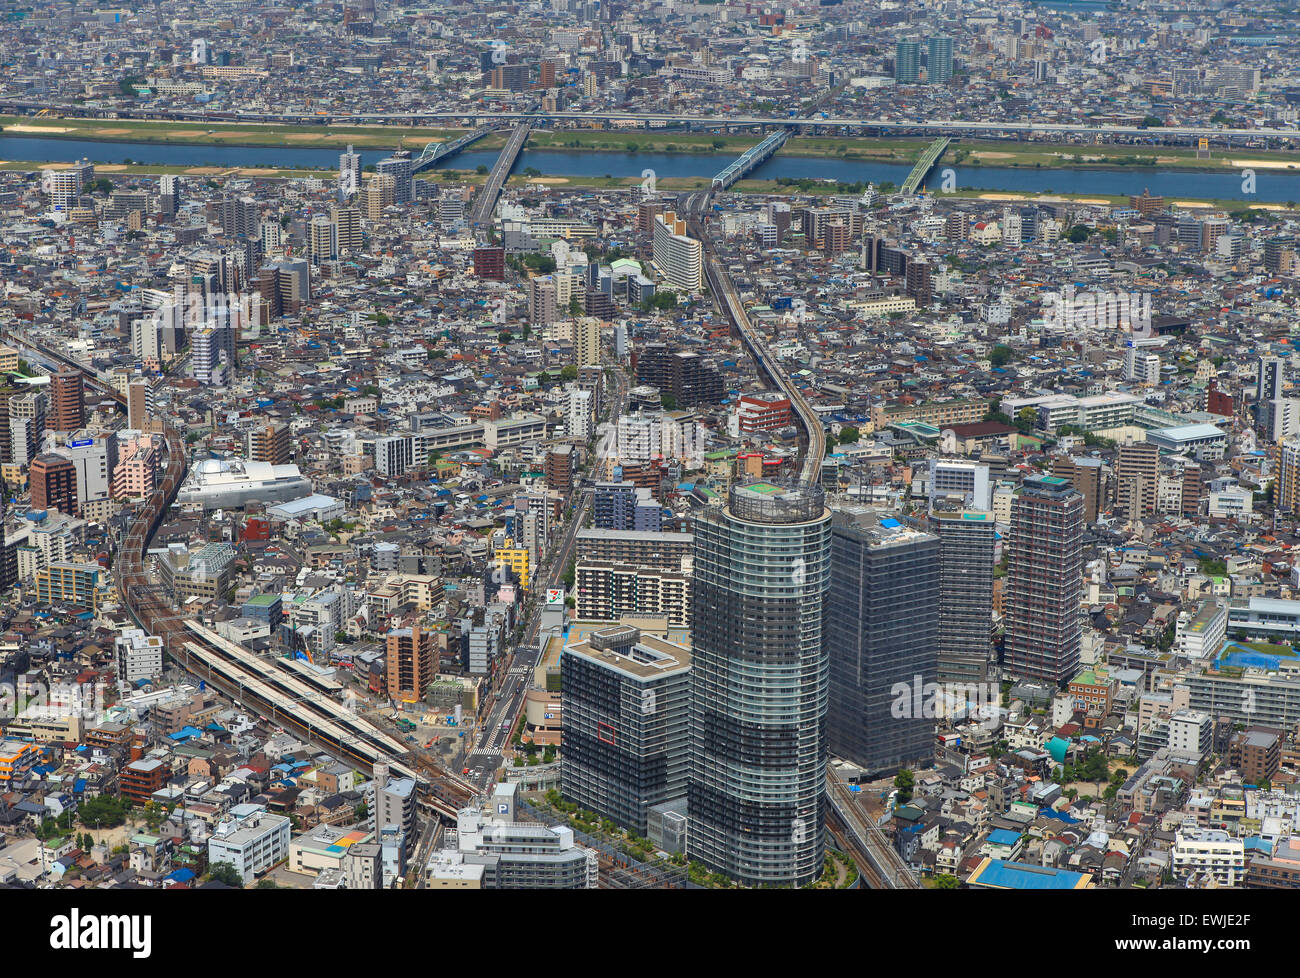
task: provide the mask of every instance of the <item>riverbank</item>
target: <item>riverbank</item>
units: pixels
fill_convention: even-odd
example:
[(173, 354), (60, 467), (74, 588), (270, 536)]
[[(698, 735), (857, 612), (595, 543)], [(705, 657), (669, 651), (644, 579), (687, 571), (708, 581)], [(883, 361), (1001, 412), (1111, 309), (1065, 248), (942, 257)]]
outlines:
[[(41, 119), (0, 115), (0, 135), (116, 143), (146, 142), (174, 145), (308, 149), (343, 149), (350, 144), (358, 150), (392, 150), (400, 147), (419, 152), (427, 143), (455, 139), (464, 129), (363, 126), (297, 126), (251, 123), (181, 123), (129, 120)], [(1243, 149), (1200, 159), (1195, 149), (983, 140), (964, 140), (953, 143), (940, 162), (968, 167), (1096, 169), (1139, 172), (1159, 168), (1211, 173), (1248, 167), (1271, 171), (1300, 171), (1300, 153)], [(593, 152), (739, 155), (758, 141), (755, 134), (724, 135), (666, 130), (573, 130), (534, 130), (527, 143), (530, 150), (579, 150)], [(783, 155), (909, 165), (918, 159), (930, 141), (926, 139), (794, 136), (787, 142)], [(477, 151), (501, 149), (507, 138), (503, 132), (491, 134), (474, 145)]]
[[(259, 179), (279, 179), (314, 178), (332, 180), (337, 175), (334, 170), (248, 167), (189, 167), (174, 165), (98, 165), (96, 170), (111, 179), (124, 176), (154, 176), (170, 174), (210, 179), (236, 177)], [(533, 187), (542, 192), (551, 189), (606, 190), (637, 190), (644, 182), (640, 176), (602, 176), (554, 174), (528, 175), (517, 173), (509, 178), (508, 185), (515, 188)], [(1128, 196), (1091, 193), (1014, 192), (983, 188), (969, 188), (938, 196), (1001, 202), (1060, 201), (1064, 200), (1124, 206), (1129, 202)], [(843, 196), (851, 191), (844, 184), (807, 182), (797, 186), (772, 180), (740, 180), (730, 192), (782, 196), (800, 195), (818, 197)], [(1182, 206), (1224, 210), (1239, 217), (1254, 211), (1282, 212), (1295, 210), (1294, 202), (1266, 202), (1254, 203), (1233, 199), (1179, 197), (1177, 203)], [(655, 184), (660, 193), (686, 192), (707, 189), (711, 181), (705, 177), (659, 177)], [(421, 174), (416, 178), (481, 185), (487, 176), (471, 170), (440, 169)], [(0, 161), (0, 170), (37, 170), (52, 164), (36, 161)]]
[[(464, 133), (464, 129), (357, 126), (318, 127), (251, 123), (215, 123), (159, 122), (101, 119), (39, 119), (31, 117), (0, 116), (0, 134), (29, 137), (119, 143), (145, 142), (176, 145), (211, 145), (236, 147), (338, 148), (343, 151), (350, 144), (356, 149), (393, 150), (400, 147), (420, 151), (427, 143), (451, 140)], [(494, 139), (503, 147), (505, 135), (485, 137), (478, 145), (490, 148)]]

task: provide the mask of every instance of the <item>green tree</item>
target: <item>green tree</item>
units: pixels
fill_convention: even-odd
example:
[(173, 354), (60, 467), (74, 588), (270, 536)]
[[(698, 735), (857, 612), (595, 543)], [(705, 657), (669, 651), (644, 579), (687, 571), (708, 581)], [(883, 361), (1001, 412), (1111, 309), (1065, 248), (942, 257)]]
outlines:
[(934, 877), (933, 884), (933, 888), (937, 889), (954, 890), (959, 888), (959, 881), (956, 876), (949, 874), (938, 874)]
[(913, 798), (914, 778), (913, 772), (909, 769), (904, 768), (899, 771), (894, 780), (894, 786), (897, 790), (897, 804), (902, 805), (907, 804)]
[(209, 867), (206, 880), (220, 882), (230, 886), (243, 888), (243, 880), (239, 871), (231, 862), (218, 862)]
[(1087, 240), (1090, 235), (1090, 229), (1083, 225), (1074, 225), (1069, 230), (1067, 234), (1067, 239), (1073, 243), (1081, 243)]
[(858, 443), (860, 436), (860, 430), (854, 426), (842, 426), (838, 440), (842, 444)]
[(576, 381), (578, 377), (578, 366), (569, 364), (562, 367), (560, 373), (561, 382), (567, 383)]
[(131, 808), (131, 802), (126, 799), (108, 795), (101, 795), (81, 801), (77, 812), (78, 818), (87, 828), (112, 828), (123, 824)]
[(1000, 344), (994, 347), (990, 354), (990, 362), (993, 367), (1000, 367), (1014, 359), (1014, 351), (1008, 346)]
[(1022, 434), (1029, 434), (1034, 430), (1037, 420), (1037, 413), (1033, 407), (1024, 407), (1017, 414), (1014, 423)]

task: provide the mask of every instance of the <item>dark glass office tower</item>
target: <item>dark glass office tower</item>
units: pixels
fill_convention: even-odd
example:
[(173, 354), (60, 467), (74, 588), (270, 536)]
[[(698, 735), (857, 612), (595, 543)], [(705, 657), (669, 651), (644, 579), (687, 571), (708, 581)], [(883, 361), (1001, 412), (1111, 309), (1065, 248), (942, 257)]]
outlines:
[(1004, 663), (1005, 671), (1014, 677), (1040, 679), (1060, 683), (1070, 678), (1078, 671), (1081, 639), (1080, 608), (1082, 577), (1083, 496), (1064, 479), (1051, 476), (1026, 479), (1013, 501), (1008, 566)]
[(680, 802), (685, 795), (689, 767), (690, 651), (629, 626), (614, 625), (594, 631), (587, 640), (566, 646), (561, 656), (564, 754), (560, 791), (566, 798), (644, 836), (649, 832), (650, 808), (668, 802)]
[(933, 535), (905, 525), (895, 518), (867, 508), (852, 508), (833, 512), (831, 539), (831, 577), (827, 593), (826, 644), (830, 667), (829, 745), (831, 753), (875, 774), (932, 761), (934, 753), (934, 697), (925, 697), (925, 686), (937, 680), (937, 607), (939, 596), (939, 540)]
[(821, 488), (757, 482), (731, 488), (726, 508), (709, 508), (695, 519), (691, 600), (693, 646), (688, 851), (690, 857), (746, 885), (804, 885), (821, 875), (824, 855), (824, 784), (826, 755), (827, 661), (823, 645), (823, 612), (830, 552), (830, 518)]
[(994, 566), (996, 534), (993, 513), (960, 507), (946, 508), (937, 505), (931, 516), (931, 527), (940, 539), (940, 571), (938, 605), (938, 681), (942, 683), (965, 684), (986, 682), (991, 645)]

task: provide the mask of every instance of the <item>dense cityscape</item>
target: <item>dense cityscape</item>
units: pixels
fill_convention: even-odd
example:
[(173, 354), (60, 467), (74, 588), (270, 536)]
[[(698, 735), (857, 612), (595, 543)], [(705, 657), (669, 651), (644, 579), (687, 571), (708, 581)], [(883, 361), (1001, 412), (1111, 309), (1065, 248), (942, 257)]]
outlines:
[(0, 1), (0, 889), (804, 889), (1191, 890), (1300, 889), (1300, 317), (1300, 13), (1291, 4), (801, 0), (787, 4), (578, 1), (412, 4), (352, 0), (86, 5)]

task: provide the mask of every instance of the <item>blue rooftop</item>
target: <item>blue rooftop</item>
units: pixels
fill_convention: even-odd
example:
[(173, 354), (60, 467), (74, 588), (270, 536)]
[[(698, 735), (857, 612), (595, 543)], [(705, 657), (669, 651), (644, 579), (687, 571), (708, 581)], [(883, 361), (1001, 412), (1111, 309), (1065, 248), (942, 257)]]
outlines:
[(1071, 871), (1000, 860), (990, 859), (981, 865), (966, 882), (970, 885), (1002, 889), (1025, 890), (1070, 890), (1084, 888), (1089, 875)]

